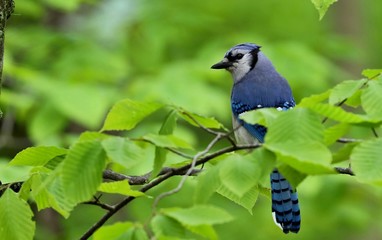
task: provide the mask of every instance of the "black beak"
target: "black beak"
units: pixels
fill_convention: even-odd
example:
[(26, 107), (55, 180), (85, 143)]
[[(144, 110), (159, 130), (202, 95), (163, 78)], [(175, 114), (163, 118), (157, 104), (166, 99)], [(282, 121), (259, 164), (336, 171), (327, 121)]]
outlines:
[(213, 69), (224, 69), (228, 68), (232, 66), (232, 63), (228, 61), (223, 60), (217, 63), (210, 67)]

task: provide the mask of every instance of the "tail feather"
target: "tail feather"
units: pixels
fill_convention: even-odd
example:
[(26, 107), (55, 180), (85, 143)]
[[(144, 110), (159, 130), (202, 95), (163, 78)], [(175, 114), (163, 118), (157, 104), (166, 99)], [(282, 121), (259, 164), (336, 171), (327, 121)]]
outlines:
[(285, 179), (276, 168), (271, 174), (272, 203), (272, 210), (274, 218), (276, 224), (281, 227), (284, 233), (292, 232), (297, 233), (300, 229), (300, 225), (301, 219), (297, 193), (292, 187), (289, 182)]

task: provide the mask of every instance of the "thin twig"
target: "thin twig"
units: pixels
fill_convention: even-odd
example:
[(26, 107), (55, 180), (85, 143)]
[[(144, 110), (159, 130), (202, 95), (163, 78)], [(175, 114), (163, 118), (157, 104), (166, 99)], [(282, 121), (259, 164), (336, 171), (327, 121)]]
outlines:
[(111, 211), (114, 209), (113, 206), (103, 203), (98, 200), (94, 200), (92, 201), (82, 202), (85, 204), (91, 205), (95, 205), (101, 207), (101, 208), (106, 210)]
[(184, 175), (177, 187), (169, 191), (161, 193), (162, 194), (158, 195), (153, 204), (153, 209), (155, 209), (161, 199), (165, 197), (176, 193), (180, 191), (184, 184), (187, 178), (192, 172), (193, 171), (195, 166), (196, 166), (196, 161), (202, 156), (208, 153), (211, 149), (224, 135), (223, 135), (219, 133), (217, 135), (209, 144), (203, 151), (201, 151), (195, 155), (191, 163), (191, 165), (187, 171)]
[(374, 127), (371, 128), (371, 129), (375, 137), (378, 138), (379, 137), (377, 132), (376, 131)]
[(335, 167), (334, 169), (336, 169), (334, 170), (341, 174), (345, 174), (353, 176), (355, 175), (353, 171), (352, 171), (350, 167), (348, 168)]
[(361, 142), (364, 140), (360, 139), (344, 138), (340, 138), (336, 140), (338, 141), (336, 142), (341, 143), (350, 143)]
[[(349, 98), (346, 98), (344, 99), (340, 102), (337, 104), (335, 105), (339, 107), (343, 105), (348, 99)], [(360, 87), (358, 88), (361, 89), (367, 85), (368, 81), (367, 81)], [(322, 121), (321, 123), (324, 124), (328, 119), (328, 117), (325, 117)], [(368, 79), (369, 80), (373, 79), (375, 77)]]
[[(110, 218), (117, 212), (126, 205), (130, 202), (135, 199), (135, 197), (129, 196), (113, 207), (113, 210), (109, 211), (99, 220), (90, 228), (83, 235), (80, 239), (87, 239), (97, 230)], [(144, 186), (140, 190), (141, 192), (145, 192), (158, 185), (167, 179), (173, 176), (181, 174), (190, 169), (192, 163), (183, 166), (178, 168), (172, 169), (163, 174), (156, 178), (152, 181)], [(261, 146), (261, 144), (253, 144), (255, 145), (237, 146), (232, 146), (222, 149), (203, 157), (196, 161), (195, 166), (197, 166), (205, 163), (212, 159), (224, 154), (238, 150), (249, 149), (253, 149), (257, 148)]]

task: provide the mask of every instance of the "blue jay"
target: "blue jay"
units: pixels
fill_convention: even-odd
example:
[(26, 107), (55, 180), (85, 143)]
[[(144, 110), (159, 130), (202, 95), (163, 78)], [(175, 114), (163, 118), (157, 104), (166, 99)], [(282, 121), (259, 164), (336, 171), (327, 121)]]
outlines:
[[(267, 130), (264, 126), (257, 124), (250, 124), (245, 122), (239, 118), (240, 114), (252, 110), (263, 108), (276, 108), (279, 110), (286, 110), (295, 106), (295, 102), (288, 82), (277, 72), (271, 62), (260, 50), (260, 46), (249, 43), (244, 43), (232, 47), (225, 55), (223, 60), (211, 67), (213, 69), (227, 69), (231, 74), (234, 80), (231, 97), (231, 105), (233, 116), (233, 125), (235, 130), (235, 138), (239, 143), (248, 144), (252, 144), (257, 141), (264, 142), (264, 138)], [(300, 212), (297, 193), (290, 184), (277, 169), (274, 169), (270, 177), (271, 182), (272, 204), (272, 213), (275, 223), (282, 228), (284, 233), (292, 232), (297, 233), (300, 228)]]

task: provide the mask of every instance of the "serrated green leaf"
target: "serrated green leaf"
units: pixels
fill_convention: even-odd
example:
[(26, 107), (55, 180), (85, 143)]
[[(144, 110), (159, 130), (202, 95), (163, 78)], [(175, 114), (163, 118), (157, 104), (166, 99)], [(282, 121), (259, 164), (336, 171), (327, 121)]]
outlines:
[(359, 143), (348, 143), (346, 144), (336, 152), (333, 154), (333, 158), (332, 163), (336, 163), (349, 160), (350, 158), (350, 156), (353, 150)]
[(323, 132), (324, 128), (316, 114), (308, 109), (302, 108), (297, 108), (292, 110), (284, 112), (271, 124), (269, 125), (268, 132), (265, 138), (265, 142), (264, 146), (277, 154), (279, 160), (297, 169), (302, 172), (314, 174), (331, 172), (329, 165), (331, 161), (331, 155), (329, 150), (323, 145), (324, 136)]
[(350, 157), (352, 168), (357, 178), (362, 181), (375, 183), (381, 185), (382, 183), (382, 140), (380, 137), (379, 139), (368, 141), (361, 143), (353, 149), (353, 151)]
[(325, 128), (324, 135), (324, 139), (325, 145), (330, 145), (334, 143), (346, 133), (349, 129), (349, 125), (347, 124), (341, 123), (343, 124), (337, 124), (326, 129)]
[(77, 140), (77, 142), (81, 142), (92, 141), (96, 140), (101, 141), (106, 139), (110, 137), (111, 136), (103, 133), (90, 131), (84, 131)]
[(129, 130), (133, 128), (146, 117), (163, 106), (162, 104), (156, 103), (137, 102), (129, 99), (125, 99), (116, 103), (112, 108), (108, 114), (105, 121), (101, 131), (114, 130)]
[(230, 190), (230, 189), (223, 185), (221, 185), (217, 190), (218, 193), (223, 196), (241, 206), (247, 210), (248, 210), (251, 215), (253, 214), (253, 208), (257, 200), (259, 194), (259, 190), (257, 185), (253, 187), (246, 192), (241, 196), (239, 196)]
[(360, 115), (345, 111), (340, 107), (330, 105), (328, 104), (319, 103), (309, 106), (309, 109), (331, 119), (341, 122), (346, 123), (357, 123), (368, 122), (372, 122), (374, 121), (368, 118), (368, 117), (364, 115)]
[(137, 197), (146, 195), (143, 192), (132, 190), (128, 182), (128, 180), (122, 180), (124, 181), (107, 182), (103, 183), (98, 187), (98, 191), (104, 192), (107, 193), (114, 193), (121, 194), (123, 195)]
[(368, 79), (372, 79), (378, 76), (379, 75), (381, 75), (382, 71), (382, 69), (365, 69), (362, 71), (362, 75), (368, 78)]
[(267, 125), (271, 124), (271, 123), (280, 113), (281, 112), (273, 108), (263, 108), (261, 109), (256, 110), (252, 111), (249, 111), (242, 114), (240, 114), (240, 118), (244, 120), (244, 121), (248, 123), (255, 124)]
[(319, 14), (319, 19), (321, 20), (324, 16), (330, 5), (331, 5), (335, 2), (337, 2), (337, 0), (311, 0), (311, 1), (314, 5), (317, 10), (318, 10)]
[(271, 145), (265, 144), (267, 148), (274, 151), (277, 155), (278, 160), (279, 160), (304, 173), (311, 174), (321, 174), (334, 173), (333, 169), (329, 165), (331, 161), (331, 152), (322, 143), (318, 142), (311, 141), (299, 142), (290, 142), (279, 143), (275, 143)]
[(37, 166), (41, 166), (45, 164), (52, 159), (58, 156), (62, 156), (66, 154), (67, 153), (67, 149), (60, 148), (51, 146), (50, 147), (46, 146), (39, 146), (37, 147), (31, 147), (27, 148), (20, 152), (14, 157), (10, 163), (12, 165), (20, 165)]
[(190, 208), (173, 208), (161, 209), (161, 212), (167, 216), (171, 217), (180, 222), (184, 225), (192, 225), (190, 226), (221, 224), (233, 220), (232, 216), (222, 209), (209, 205), (196, 205)]
[(113, 136), (106, 139), (101, 142), (104, 149), (108, 158), (114, 162), (119, 164), (127, 169), (131, 168), (142, 162), (145, 158), (144, 159), (145, 154), (145, 150), (140, 147), (133, 141), (129, 139), (120, 137)]
[[(166, 160), (166, 158), (168, 151), (166, 150), (161, 147), (157, 146), (155, 150), (155, 154), (153, 170), (151, 176), (151, 178), (155, 178), (161, 170)], [(163, 123), (159, 132), (160, 135), (167, 135), (172, 134), (176, 126), (177, 116), (177, 115), (176, 111), (172, 110), (173, 111), (170, 111), (166, 117), (165, 121)]]
[(152, 134), (148, 134), (144, 136), (141, 138), (159, 147), (166, 148), (175, 148), (192, 149), (192, 146), (182, 139), (178, 138), (177, 136), (171, 135), (160, 135)]
[(333, 105), (342, 101), (352, 96), (358, 90), (367, 82), (367, 79), (362, 79), (360, 80), (352, 80), (344, 81), (334, 87), (331, 92), (329, 99), (329, 104)]
[(267, 145), (271, 145), (274, 143), (281, 143), (289, 141), (312, 141), (323, 142), (323, 134), (324, 128), (320, 121), (319, 117), (315, 113), (304, 108), (297, 108), (292, 110), (281, 112), (280, 116), (273, 122), (269, 126), (267, 134), (265, 138), (265, 142)]
[(252, 157), (250, 154), (243, 156), (239, 154), (233, 154), (221, 163), (219, 167), (219, 171), (220, 181), (222, 185), (223, 185), (240, 198), (251, 189), (258, 184), (258, 181), (261, 175), (261, 169), (257, 168), (257, 165), (252, 162), (249, 158)]
[(151, 221), (151, 225), (154, 232), (156, 238), (159, 239), (164, 236), (169, 237), (174, 237), (184, 239), (186, 238), (185, 233), (185, 229), (179, 222), (174, 219), (167, 216), (161, 215), (155, 215)]
[(218, 167), (212, 167), (210, 168), (205, 170), (200, 174), (199, 175), (197, 179), (197, 185), (196, 187), (194, 196), (195, 202), (199, 204), (204, 203), (208, 200), (221, 184), (219, 176), (219, 171)]
[(181, 117), (186, 121), (192, 125), (197, 127), (201, 127), (197, 124), (199, 124), (206, 128), (217, 129), (224, 128), (224, 126), (214, 118), (209, 117), (205, 117), (194, 113), (192, 113), (180, 108), (177, 108), (180, 118)]
[(372, 118), (381, 120), (382, 118), (382, 87), (382, 81), (370, 81), (367, 88), (363, 90), (361, 97), (362, 106), (366, 113)]
[(33, 239), (34, 234), (35, 230), (35, 222), (32, 220), (33, 214), (27, 202), (19, 198), (16, 193), (9, 189), (7, 189), (0, 199), (0, 221), (1, 225), (0, 230), (0, 239), (10, 239), (25, 240), (29, 240)]
[(94, 240), (103, 240), (107, 239), (110, 240), (114, 240), (121, 239), (121, 236), (129, 230), (133, 228), (134, 224), (131, 222), (117, 222), (113, 224), (101, 227), (101, 228), (94, 233)]
[(51, 207), (63, 216), (63, 217), (68, 218), (70, 212), (76, 204), (72, 200), (68, 199), (66, 193), (63, 192), (63, 188), (61, 183), (61, 179), (59, 176), (60, 171), (61, 173), (62, 165), (58, 165), (54, 171), (50, 171), (50, 170), (44, 167), (37, 167), (33, 169), (32, 176), (30, 179), (32, 184), (31, 189), (31, 195), (39, 205), (40, 209)]
[(67, 198), (76, 203), (78, 203), (90, 199), (97, 190), (102, 181), (102, 173), (106, 163), (106, 155), (99, 141), (89, 141), (85, 142), (78, 142), (72, 147), (62, 164), (61, 177), (62, 181), (62, 185), (66, 194)]

